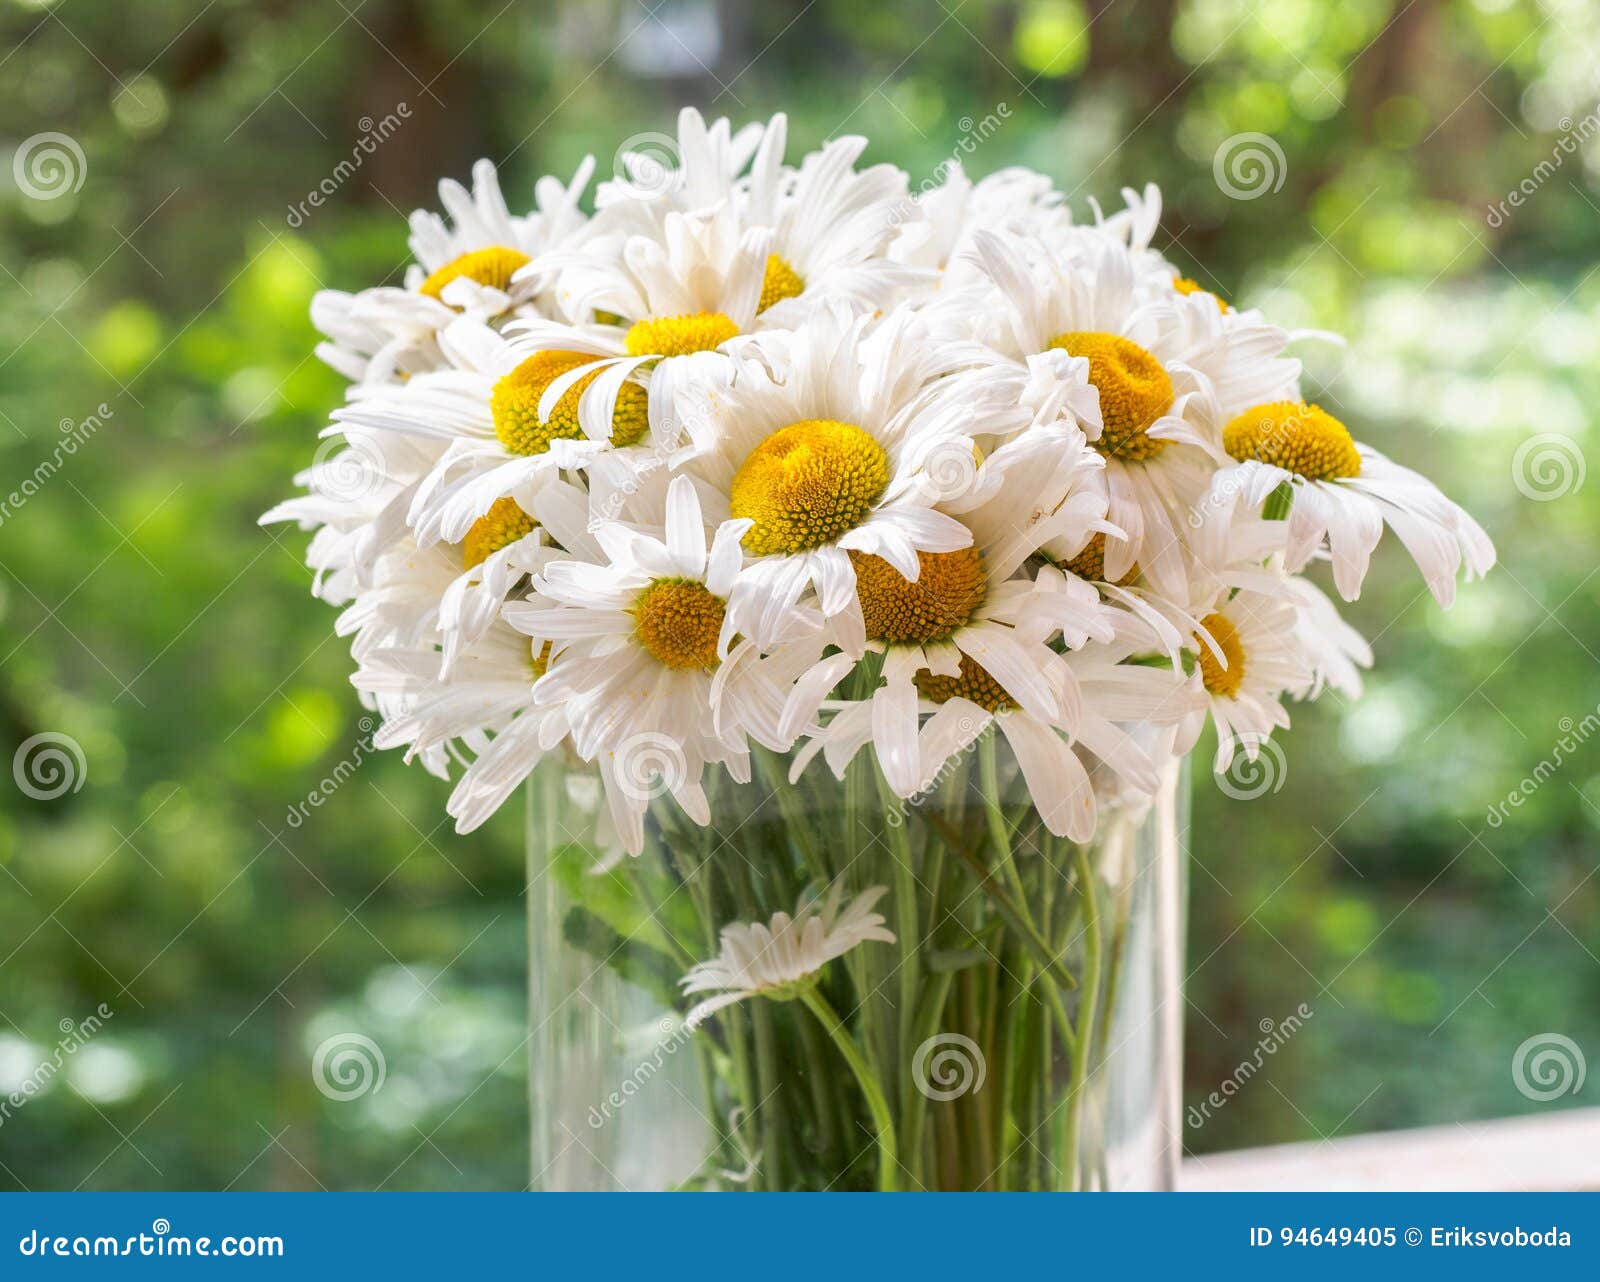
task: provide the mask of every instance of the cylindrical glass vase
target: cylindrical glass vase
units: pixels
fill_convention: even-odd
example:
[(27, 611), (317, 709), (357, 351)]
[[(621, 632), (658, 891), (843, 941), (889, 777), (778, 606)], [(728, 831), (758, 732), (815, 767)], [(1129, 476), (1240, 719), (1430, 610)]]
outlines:
[[(1094, 839), (1085, 845), (1052, 835), (1040, 820), (1003, 736), (992, 732), (947, 763), (925, 793), (903, 802), (887, 792), (871, 752), (859, 754), (840, 781), (819, 760), (790, 782), (792, 758), (757, 753), (749, 783), (707, 770), (710, 826), (695, 825), (667, 794), (651, 800), (644, 853), (631, 858), (615, 847), (593, 768), (549, 759), (528, 783), (531, 1187), (555, 1190), (1153, 1190), (1173, 1187), (1181, 1146), (1180, 1095), (1187, 776), (1178, 760), (1167, 761), (1154, 799), (1101, 799)], [(678, 981), (692, 965), (718, 955), (724, 927), (762, 922), (786, 948), (803, 934), (788, 921), (881, 887), (873, 906), (896, 939), (863, 941), (796, 983), (753, 993), (690, 1027)]]

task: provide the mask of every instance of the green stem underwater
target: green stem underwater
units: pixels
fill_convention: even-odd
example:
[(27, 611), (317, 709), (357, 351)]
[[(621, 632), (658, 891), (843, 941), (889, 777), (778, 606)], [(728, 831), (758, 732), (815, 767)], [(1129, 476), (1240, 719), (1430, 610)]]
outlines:
[(861, 1087), (874, 1121), (880, 1158), (878, 1191), (896, 1191), (898, 1187), (898, 1165), (893, 1117), (882, 1087), (850, 1033), (816, 985), (809, 985), (800, 992), (801, 999), (823, 1025), (847, 1062)]

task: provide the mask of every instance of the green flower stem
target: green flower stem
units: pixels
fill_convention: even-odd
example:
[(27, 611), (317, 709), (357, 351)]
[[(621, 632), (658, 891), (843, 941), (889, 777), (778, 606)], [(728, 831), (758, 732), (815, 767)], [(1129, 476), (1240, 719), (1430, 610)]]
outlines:
[(761, 1114), (759, 1121), (763, 1148), (763, 1182), (769, 1190), (782, 1190), (789, 1187), (788, 1123), (791, 1119), (789, 1091), (783, 1088), (788, 1084), (777, 1052), (773, 1023), (773, 1013), (767, 1002), (759, 1002), (751, 1012), (755, 1031), (757, 1068), (763, 1093), (757, 1104)]
[[(999, 1189), (1004, 1190), (1012, 1187), (1012, 1169), (1017, 1151), (1021, 1148), (1023, 1134), (1018, 1112), (1025, 1097), (1017, 1073), (1022, 1057), (1026, 1018), (1034, 1013), (1032, 1003), (1019, 993), (1006, 1001), (1002, 1015), (999, 1042), (1002, 1060), (996, 1067), (996, 1075), (1002, 1087), (997, 1101), (996, 1124), (999, 1131)], [(1020, 973), (1020, 987), (1025, 992), (1032, 974), (1032, 962), (1021, 960), (1016, 963)]]
[(895, 1062), (907, 1062), (913, 1051), (912, 1035), (915, 1023), (919, 977), (920, 936), (917, 899), (917, 880), (911, 862), (911, 852), (906, 825), (905, 803), (893, 793), (881, 771), (875, 767), (874, 772), (881, 801), (887, 814), (898, 809), (901, 815), (900, 823), (885, 822), (893, 867), (895, 923), (899, 939), (900, 961), (897, 974), (900, 995), (898, 1015), (898, 1050)]
[[(967, 1092), (952, 1103), (962, 1117), (964, 1136), (962, 1147), (962, 1188), (981, 1190), (983, 1176), (992, 1168), (992, 1162), (985, 1154), (984, 1103), (978, 1093)], [(977, 992), (977, 967), (960, 971), (958, 984), (962, 1026), (977, 1036), (981, 1054), (986, 1063), (993, 1060), (993, 1047), (983, 1047)]]
[(1292, 482), (1284, 481), (1269, 494), (1263, 506), (1262, 515), (1263, 520), (1284, 520), (1289, 516), (1294, 500), (1294, 492)]
[[(996, 848), (998, 865), (1010, 885), (1016, 912), (1022, 920), (1025, 931), (1044, 951), (1045, 972), (1040, 981), (1053, 987), (1057, 979), (1075, 988), (1077, 980), (1061, 966), (1057, 951), (1050, 944), (1045, 931), (1041, 931), (1028, 908), (1028, 896), (1016, 866), (1009, 835), (1009, 829), (1000, 800), (1000, 791), (994, 733), (990, 732), (980, 743), (980, 772), (991, 840)], [(1061, 1004), (1058, 992), (1054, 1002)]]
[(769, 749), (757, 748), (756, 753), (772, 793), (777, 799), (787, 836), (797, 847), (807, 872), (824, 887), (830, 882), (830, 876), (813, 832), (814, 822), (806, 817), (800, 789), (789, 782), (781, 759)]
[(991, 899), (1002, 916), (1033, 950), (1048, 973), (1068, 988), (1076, 988), (1077, 980), (1067, 971), (1033, 924), (1013, 902), (1002, 888), (994, 883), (996, 870), (986, 867), (965, 845), (958, 833), (936, 816), (929, 816), (930, 821), (939, 831), (945, 842), (973, 872), (981, 889)]
[[(1060, 987), (1077, 988), (1077, 980), (1065, 967), (1058, 955), (1041, 933), (1024, 906), (1020, 906), (994, 881), (996, 870), (985, 867), (972, 853), (954, 830), (936, 815), (928, 818), (940, 832), (946, 843), (972, 870), (980, 887), (992, 900), (1003, 917), (1033, 950), (1041, 964), (1040, 984), (1067, 1053), (1073, 1054), (1076, 1035), (1061, 996)], [(980, 775), (990, 835), (1000, 857), (1003, 872), (1008, 871), (1016, 878), (1005, 819), (999, 803), (998, 773), (992, 734), (980, 742)]]
[[(903, 1124), (904, 1158), (908, 1171), (920, 1187), (923, 1183), (924, 1167), (923, 1141), (928, 1099), (921, 1090), (913, 1089), (907, 1093), (901, 1112)], [(955, 973), (947, 970), (932, 975), (924, 992), (913, 1036), (915, 1045), (919, 1046), (938, 1031)]]
[(979, 742), (979, 760), (981, 787), (984, 799), (989, 830), (1001, 865), (1009, 865), (1012, 857), (1009, 831), (1001, 805), (996, 745), (997, 731), (991, 728), (984, 733)]
[(716, 1099), (716, 1085), (717, 1081), (714, 1050), (706, 1037), (693, 1037), (692, 1041), (701, 1081), (703, 1107), (714, 1137), (714, 1144), (702, 1169), (708, 1171), (714, 1170), (717, 1162), (724, 1160), (723, 1151), (729, 1148), (730, 1136)]
[(894, 1122), (882, 1087), (855, 1040), (816, 985), (808, 985), (800, 991), (801, 999), (823, 1025), (855, 1075), (865, 1097), (875, 1125), (879, 1154), (879, 1191), (898, 1191), (898, 1165)]
[(829, 1055), (812, 1020), (795, 1020), (803, 1046), (806, 1065), (804, 1071), (816, 1116), (816, 1132), (820, 1149), (826, 1158), (837, 1157), (842, 1161), (847, 1152), (848, 1136), (848, 1122), (841, 1122), (841, 1114), (835, 1105), (834, 1088), (838, 1083), (829, 1080), (837, 1075), (828, 1072)]
[[(659, 934), (677, 966), (686, 970), (700, 960), (691, 954), (666, 926), (663, 922)], [(642, 872), (639, 861), (631, 858), (625, 861), (625, 874), (642, 904), (650, 904), (652, 900), (652, 890)], [(672, 893), (677, 893), (678, 888), (674, 887)]]
[[(778, 1052), (772, 1012), (767, 1003), (758, 1003), (752, 1013), (760, 1094), (751, 1102), (760, 1112), (759, 1122), (763, 1155), (763, 1183), (770, 1189), (782, 1189), (788, 1186), (784, 1178), (790, 1164), (791, 1091), (783, 1089), (786, 1083), (783, 1061)], [(725, 866), (742, 918), (751, 921), (762, 920), (766, 915), (760, 907), (760, 897), (750, 861), (742, 851), (730, 851)], [(762, 862), (774, 864), (779, 861), (769, 859)]]
[(1080, 1001), (1077, 1041), (1073, 1054), (1072, 1081), (1068, 1103), (1063, 1157), (1068, 1164), (1069, 1191), (1078, 1191), (1080, 1164), (1078, 1149), (1081, 1122), (1099, 994), (1102, 953), (1102, 940), (1093, 871), (1084, 848), (1078, 847), (1075, 856), (1075, 866), (1081, 885), (1086, 943), (1084, 966), (1084, 986)]

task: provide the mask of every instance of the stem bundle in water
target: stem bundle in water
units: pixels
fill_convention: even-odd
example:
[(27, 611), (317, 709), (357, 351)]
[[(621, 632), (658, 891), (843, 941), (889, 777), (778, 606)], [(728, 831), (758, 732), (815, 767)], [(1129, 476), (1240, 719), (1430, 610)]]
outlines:
[[(542, 879), (560, 892), (559, 928), (568, 947), (580, 951), (578, 987), (623, 981), (669, 1011), (686, 1009), (673, 987), (685, 959), (713, 956), (724, 927), (796, 913), (836, 888), (846, 899), (876, 886), (887, 892), (877, 905), (896, 941), (861, 943), (795, 985), (749, 994), (687, 1034), (697, 1045), (699, 1089), (674, 1092), (700, 1120), (707, 1151), (681, 1186), (808, 1190), (1058, 1190), (1108, 1186), (1106, 1065), (1120, 978), (1128, 975), (1135, 928), (1149, 929), (1135, 894), (1150, 880), (1128, 874), (1126, 849), (1116, 857), (1054, 837), (1042, 826), (1013, 762), (992, 733), (951, 763), (935, 792), (906, 804), (893, 796), (870, 757), (857, 758), (839, 779), (816, 767), (790, 785), (786, 760), (770, 753), (757, 761), (766, 788), (742, 788), (720, 776), (710, 797), (713, 825), (701, 830), (665, 801), (655, 804), (645, 854), (596, 874), (593, 844), (557, 838), (583, 826), (536, 819), (530, 830), (544, 841)], [(600, 1153), (608, 1140), (626, 1159), (635, 1118), (620, 1110), (584, 1144)], [(552, 1110), (537, 1090), (558, 1088), (547, 1073), (535, 1085), (536, 1134)], [(547, 784), (535, 806), (560, 805)], [(1126, 835), (1128, 825), (1102, 822), (1102, 832)]]

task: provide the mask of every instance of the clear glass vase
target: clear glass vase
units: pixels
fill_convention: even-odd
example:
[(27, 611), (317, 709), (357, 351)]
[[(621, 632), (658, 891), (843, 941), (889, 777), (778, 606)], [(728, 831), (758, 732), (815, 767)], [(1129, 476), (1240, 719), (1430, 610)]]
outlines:
[[(707, 771), (712, 825), (699, 828), (665, 794), (651, 801), (644, 854), (629, 858), (614, 847), (593, 768), (549, 759), (528, 783), (532, 1188), (556, 1190), (1153, 1190), (1173, 1187), (1181, 1148), (1180, 1081), (1187, 778), (1181, 762), (1167, 761), (1154, 800), (1101, 800), (1095, 839), (1085, 846), (1052, 835), (1039, 820), (1003, 736), (991, 732), (946, 764), (928, 792), (903, 803), (887, 792), (871, 753), (861, 753), (838, 781), (819, 760), (790, 783), (790, 758), (758, 754), (747, 784)], [(753, 995), (688, 1029), (677, 982), (692, 964), (716, 955), (721, 928), (795, 911), (838, 885), (847, 893), (887, 887), (877, 904), (897, 942), (866, 941), (823, 967), (804, 994)]]

